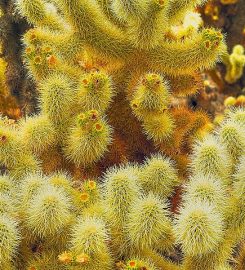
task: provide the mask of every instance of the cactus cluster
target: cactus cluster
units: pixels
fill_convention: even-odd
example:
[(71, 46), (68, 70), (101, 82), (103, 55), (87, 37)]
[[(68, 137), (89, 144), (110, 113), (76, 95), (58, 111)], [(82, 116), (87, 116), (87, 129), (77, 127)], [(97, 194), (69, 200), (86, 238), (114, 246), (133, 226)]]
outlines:
[[(213, 132), (203, 138), (196, 141), (192, 150), (189, 177), (183, 179), (176, 168), (175, 162), (161, 154), (155, 154), (146, 159), (143, 164), (131, 163), (111, 167), (98, 179), (88, 179), (77, 186), (72, 176), (61, 171), (50, 174), (44, 174), (37, 168), (33, 171), (13, 177), (11, 172), (0, 176), (0, 236), (2, 240), (0, 246), (0, 269), (13, 270), (21, 269), (26, 270), (52, 269), (67, 270), (104, 270), (121, 269), (150, 270), (171, 269), (175, 270), (222, 269), (234, 269), (228, 264), (233, 255), (233, 250), (245, 236), (245, 183), (245, 146), (245, 109), (237, 108), (228, 112), (220, 126)], [(172, 201), (178, 199), (178, 208), (173, 209)], [(181, 197), (177, 198), (178, 190), (181, 190)], [(81, 119), (82, 123), (89, 121), (85, 118)], [(178, 254), (178, 260), (172, 254)], [(242, 251), (240, 255), (242, 261)]]
[[(183, 106), (172, 105), (173, 98), (196, 94), (201, 88), (201, 71), (212, 67), (225, 53), (226, 47), (222, 33), (218, 30), (203, 28), (199, 17), (193, 10), (207, 1), (203, 0), (113, 0), (15, 0), (16, 11), (35, 27), (23, 36), (25, 63), (31, 78), (36, 81), (39, 93), (39, 113), (22, 119), (16, 122), (0, 118), (0, 162), (3, 173), (0, 178), (0, 269), (9, 270), (162, 270), (217, 270), (232, 269), (229, 262), (233, 255), (233, 250), (245, 235), (244, 165), (245, 157), (245, 115), (243, 107), (230, 110), (215, 131), (206, 113)], [(191, 13), (195, 22), (191, 23), (186, 19)]]
[[(16, 10), (30, 23), (36, 26), (23, 36), (25, 63), (30, 75), (37, 83), (40, 94), (40, 115), (28, 117), (20, 126), (20, 132), (27, 147), (41, 161), (47, 173), (64, 168), (64, 162), (70, 172), (80, 174), (99, 175), (101, 170), (124, 161), (142, 161), (142, 156), (149, 155), (156, 149), (172, 157), (182, 169), (188, 160), (187, 155), (190, 151), (190, 145), (196, 137), (200, 137), (212, 128), (209, 117), (202, 111), (194, 111), (185, 106), (171, 106), (172, 97), (193, 95), (202, 88), (201, 70), (213, 67), (225, 52), (226, 47), (222, 33), (214, 28), (207, 29), (202, 26), (199, 15), (193, 11), (198, 6), (206, 2), (198, 0), (180, 2), (173, 0), (138, 0), (130, 1), (120, 0), (116, 1), (92, 0), (87, 1), (59, 0), (50, 1), (36, 0), (16, 0)], [(178, 28), (185, 29), (180, 37), (174, 32)], [(94, 113), (96, 119), (89, 119), (89, 115)], [(191, 14), (192, 22), (186, 19)], [(53, 162), (54, 155), (57, 162)]]

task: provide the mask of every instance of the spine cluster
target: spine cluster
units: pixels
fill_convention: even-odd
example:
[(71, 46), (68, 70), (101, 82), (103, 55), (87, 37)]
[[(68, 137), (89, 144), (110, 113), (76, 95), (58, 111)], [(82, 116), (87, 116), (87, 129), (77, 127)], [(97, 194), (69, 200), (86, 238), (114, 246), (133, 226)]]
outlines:
[[(0, 175), (0, 269), (9, 270), (113, 270), (164, 270), (231, 270), (229, 264), (234, 249), (245, 235), (245, 171), (245, 109), (239, 108), (228, 111), (225, 119), (215, 130), (206, 113), (183, 106), (172, 105), (173, 98), (196, 94), (201, 88), (201, 71), (213, 67), (226, 53), (226, 47), (222, 33), (218, 30), (201, 26), (194, 9), (207, 1), (201, 0), (114, 0), (57, 0), (48, 2), (43, 0), (17, 0), (15, 9), (35, 27), (23, 36), (25, 63), (31, 78), (36, 81), (39, 93), (39, 113), (13, 123), (0, 118), (0, 163), (6, 174)], [(228, 69), (230, 81), (237, 79), (241, 75), (243, 51), (237, 46), (229, 59), (231, 65)], [(197, 22), (192, 28), (186, 23), (186, 14), (191, 14)], [(183, 29), (182, 33), (173, 34), (176, 25)], [(174, 253), (179, 253), (180, 261), (172, 257)]]
[[(245, 114), (243, 109), (237, 109), (227, 112), (226, 118), (214, 132), (194, 144), (191, 160), (190, 177), (183, 182), (173, 161), (162, 154), (152, 155), (142, 164), (127, 164), (110, 168), (104, 174), (100, 180), (88, 179), (75, 188), (72, 177), (62, 171), (47, 175), (38, 171), (16, 178), (6, 175), (0, 176), (0, 236), (3, 240), (0, 246), (1, 255), (0, 264), (3, 269), (38, 269), (43, 266), (55, 269), (87, 270), (136, 269), (158, 270), (162, 269), (185, 270), (208, 269), (232, 269), (228, 264), (233, 255), (233, 250), (245, 235), (244, 165), (245, 153), (231, 147), (229, 137), (223, 136), (224, 130), (232, 124), (232, 130), (239, 136), (244, 136), (244, 128)], [(180, 246), (183, 258), (181, 263), (174, 262), (170, 254), (177, 250)], [(177, 211), (172, 208), (172, 202), (176, 197), (179, 189), (183, 190)], [(77, 123), (82, 126), (90, 120), (91, 114), (85, 114)]]

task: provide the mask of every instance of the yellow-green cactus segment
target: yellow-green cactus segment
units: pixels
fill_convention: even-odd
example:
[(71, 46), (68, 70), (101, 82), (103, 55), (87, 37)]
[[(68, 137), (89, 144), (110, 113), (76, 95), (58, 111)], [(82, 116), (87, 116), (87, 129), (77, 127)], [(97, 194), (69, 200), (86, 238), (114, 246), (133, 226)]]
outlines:
[(219, 131), (219, 135), (223, 144), (224, 144), (233, 159), (237, 160), (238, 159), (243, 155), (245, 154), (245, 127), (241, 126), (240, 124), (230, 120), (228, 120), (223, 123), (222, 124)]
[(0, 215), (0, 237), (1, 241), (0, 248), (0, 266), (2, 263), (11, 262), (13, 258), (17, 253), (17, 250), (20, 243), (20, 234), (18, 229), (18, 225), (16, 221), (6, 215)]
[(143, 166), (139, 172), (139, 181), (143, 188), (147, 193), (151, 192), (162, 198), (166, 199), (174, 192), (174, 188), (179, 185), (179, 181), (177, 171), (174, 166), (174, 162), (168, 158), (160, 155), (153, 155), (144, 162)]
[(228, 119), (230, 119), (235, 122), (242, 125), (245, 125), (245, 112), (243, 108), (237, 108), (233, 109), (229, 111), (228, 111), (227, 115)]
[(131, 50), (127, 45), (126, 39), (121, 30), (110, 22), (105, 15), (97, 2), (90, 0), (86, 1), (60, 0), (57, 1), (65, 13), (65, 15), (69, 21), (79, 33), (81, 39), (93, 49), (100, 53), (104, 54), (108, 56), (119, 57), (124, 57)]
[(24, 143), (26, 148), (29, 149), (35, 153), (39, 154), (45, 150), (48, 147), (54, 144), (55, 144), (56, 139), (56, 135), (55, 130), (51, 122), (46, 115), (39, 115), (41, 116), (30, 117), (25, 120), (21, 122), (21, 138)]
[(11, 194), (13, 187), (14, 187), (12, 179), (6, 174), (2, 174), (4, 175), (0, 175), (0, 194)]
[(145, 0), (116, 0), (112, 2), (111, 5), (112, 10), (118, 18), (126, 22), (128, 22), (128, 19), (133, 20), (135, 19), (136, 20), (140, 18), (144, 18), (144, 16), (146, 12), (147, 5), (147, 1)]
[(154, 47), (160, 44), (163, 39), (163, 33), (165, 27), (166, 29), (166, 24), (165, 24), (163, 11), (164, 9), (164, 1), (160, 0), (150, 0), (148, 4), (145, 11), (143, 13), (142, 17), (131, 20), (128, 23), (128, 29), (127, 29), (129, 36), (130, 34), (131, 41), (136, 48), (149, 49)]
[(12, 198), (12, 197), (7, 194), (4, 194), (0, 193), (0, 215), (5, 214), (9, 215), (7, 216), (15, 217), (17, 212), (15, 207), (15, 203)]
[(30, 259), (27, 263), (27, 267), (26, 270), (37, 270), (41, 269), (46, 270), (50, 269), (55, 270), (65, 270), (65, 266), (62, 266), (58, 261), (56, 253), (52, 251), (41, 252), (41, 254), (37, 254)]
[(33, 233), (42, 237), (48, 237), (58, 235), (71, 221), (72, 216), (71, 211), (71, 203), (67, 195), (61, 190), (51, 187), (46, 186), (45, 188), (41, 189), (36, 196), (31, 199), (29, 207), (26, 212), (26, 223), (28, 227)]
[(22, 145), (17, 135), (16, 131), (6, 127), (1, 126), (0, 129), (0, 162), (6, 166), (7, 167), (12, 167), (17, 163), (18, 157), (18, 153), (20, 153), (22, 149)]
[(203, 176), (201, 173), (196, 175), (191, 178), (189, 183), (186, 185), (185, 192), (183, 196), (183, 201), (185, 204), (189, 204), (193, 203), (197, 201), (202, 201), (207, 202), (211, 204), (220, 212), (224, 212), (228, 203), (228, 197), (225, 191), (225, 187), (222, 183), (219, 178), (215, 178), (211, 176)]
[(174, 0), (166, 0), (162, 2), (166, 2), (166, 6), (165, 10), (167, 21), (172, 24), (175, 23), (179, 22), (184, 16), (187, 11), (190, 10), (194, 9), (197, 6), (199, 6), (205, 3), (208, 0), (188, 0), (184, 1)]
[(180, 210), (180, 214), (176, 223), (175, 229), (177, 238), (182, 247), (185, 254), (191, 256), (201, 256), (209, 253), (215, 250), (223, 239), (224, 227), (223, 217), (209, 204), (204, 202), (197, 202), (194, 204), (189, 204)]
[(244, 47), (241, 45), (237, 45), (235, 46), (234, 46), (231, 54), (229, 55), (224, 56), (224, 58), (223, 60), (225, 64), (227, 69), (225, 79), (227, 82), (231, 84), (234, 83), (242, 77), (243, 72), (245, 64), (245, 60)]
[(229, 175), (231, 171), (232, 167), (232, 163), (227, 150), (224, 145), (220, 143), (218, 138), (212, 135), (210, 135), (205, 137), (203, 141), (198, 141), (194, 146), (191, 166), (194, 174), (202, 174), (208, 176), (214, 177), (223, 180), (227, 185), (229, 182)]
[(104, 154), (108, 149), (108, 147), (111, 142), (111, 137), (112, 131), (111, 127), (107, 124), (106, 120), (102, 118), (96, 110), (92, 110), (80, 114), (77, 118), (77, 122), (76, 126), (72, 128), (67, 140), (66, 144), (64, 147), (64, 151), (67, 158), (71, 160), (78, 166), (80, 165), (85, 166), (90, 165), (99, 160)]
[(92, 109), (97, 110), (101, 112), (104, 112), (109, 106), (113, 96), (113, 90), (111, 80), (109, 76), (102, 72), (91, 72), (83, 75), (80, 82), (78, 92), (78, 102), (81, 109), (86, 111)]
[(149, 193), (146, 197), (136, 200), (133, 206), (129, 210), (127, 227), (128, 235), (129, 240), (134, 249), (154, 248), (160, 245), (162, 240), (166, 245), (172, 237), (172, 226), (167, 209), (167, 205), (160, 199), (152, 193)]
[(112, 168), (108, 170), (105, 174), (103, 178), (104, 183), (103, 185), (104, 195), (105, 215), (106, 219), (110, 225), (112, 238), (112, 245), (114, 250), (117, 255), (123, 255), (123, 249), (128, 247), (128, 242), (125, 233), (125, 227), (127, 223), (127, 217), (129, 208), (133, 203), (140, 195), (140, 186), (137, 180), (137, 167), (126, 165), (128, 166), (122, 166), (118, 168)]
[(207, 69), (212, 67), (218, 61), (220, 56), (225, 52), (225, 47), (223, 39), (221, 32), (213, 29), (204, 29), (191, 38), (188, 38), (182, 42), (182, 41), (161, 42), (161, 45), (151, 50), (147, 53), (149, 58), (150, 63), (153, 69), (163, 72), (170, 75), (178, 75), (191, 74), (195, 71), (201, 69)]
[[(76, 256), (76, 261), (79, 262), (79, 255), (86, 254), (88, 257), (87, 263), (83, 264), (83, 269), (88, 270), (107, 270), (112, 269), (112, 260), (110, 252), (107, 246), (107, 243), (110, 239), (104, 222), (101, 220), (94, 217), (90, 218), (91, 217), (87, 217), (83, 219), (78, 219), (78, 222), (73, 226), (72, 230), (70, 246), (71, 250)], [(78, 267), (74, 269), (79, 269)]]
[(21, 14), (27, 17), (28, 21), (32, 24), (34, 24), (43, 27), (49, 27), (54, 30), (64, 30), (64, 25), (61, 19), (57, 14), (57, 13), (54, 6), (53, 5), (53, 9), (47, 6), (47, 4), (45, 5), (44, 1), (38, 0), (29, 1), (27, 0), (20, 0), (18, 3), (18, 8)]
[(20, 180), (22, 180), (20, 185), (19, 188), (19, 193), (18, 198), (22, 203), (22, 204), (19, 209), (22, 214), (22, 212), (24, 213), (29, 206), (32, 199), (34, 197), (38, 194), (39, 190), (44, 187), (47, 183), (47, 178), (42, 175), (43, 174), (36, 173), (34, 174), (29, 174), (25, 176), (25, 177)]
[(108, 170), (104, 176), (104, 195), (105, 201), (108, 206), (107, 211), (107, 216), (109, 221), (113, 226), (117, 227), (119, 226), (120, 228), (126, 224), (128, 208), (130, 207), (134, 200), (140, 196), (140, 187), (137, 181), (137, 168), (129, 166), (122, 166), (118, 168), (112, 168)]
[(41, 108), (44, 114), (46, 114), (48, 118), (54, 125), (58, 126), (62, 123), (66, 122), (69, 117), (73, 115), (75, 105), (76, 105), (74, 86), (74, 82), (67, 76), (62, 74), (53, 74), (41, 83), (40, 88), (40, 102)]
[(146, 134), (148, 139), (152, 139), (156, 144), (161, 142), (166, 141), (171, 138), (171, 136), (174, 130), (175, 126), (174, 120), (171, 114), (166, 111), (158, 115), (159, 114), (149, 114), (144, 120), (142, 124), (143, 130), (145, 134)]
[(236, 171), (234, 177), (236, 181), (243, 181), (243, 180), (245, 176), (245, 157), (244, 155), (240, 158), (239, 163), (236, 168)]
[(147, 73), (149, 74), (144, 75), (134, 93), (131, 102), (131, 106), (136, 116), (141, 120), (146, 118), (150, 113), (154, 113), (158, 114), (163, 112), (169, 107), (170, 101), (170, 93), (168, 83), (164, 81), (163, 77), (157, 74), (151, 73)]

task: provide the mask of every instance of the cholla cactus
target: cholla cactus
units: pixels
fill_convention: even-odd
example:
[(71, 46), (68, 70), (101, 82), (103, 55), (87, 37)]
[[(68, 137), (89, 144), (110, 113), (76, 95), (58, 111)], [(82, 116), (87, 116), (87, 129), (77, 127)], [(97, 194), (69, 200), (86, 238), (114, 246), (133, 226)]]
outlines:
[[(101, 173), (101, 162), (104, 167), (127, 160), (129, 161), (142, 160), (142, 156), (151, 154), (155, 146), (181, 164), (185, 164), (191, 143), (194, 138), (202, 136), (205, 132), (210, 130), (210, 121), (206, 114), (198, 111), (194, 112), (185, 107), (171, 108), (171, 97), (195, 94), (200, 88), (200, 71), (212, 67), (224, 53), (226, 48), (222, 34), (219, 30), (202, 28), (200, 18), (192, 10), (206, 1), (204, 0), (179, 2), (174, 0), (114, 1), (79, 1), (57, 0), (52, 1), (34, 0), (15, 0), (17, 11), (36, 27), (23, 36), (25, 62), (31, 76), (36, 80), (40, 93), (40, 114), (21, 121), (17, 132), (20, 136), (20, 142), (11, 142), (15, 150), (19, 147), (27, 152), (24, 166), (30, 163), (34, 172), (35, 160), (41, 160), (43, 169), (48, 173), (65, 168), (76, 175), (96, 176)], [(173, 34), (174, 26), (181, 25), (183, 20), (186, 31), (180, 38)], [(187, 22), (185, 14), (190, 14), (194, 22)], [(3, 157), (2, 161), (8, 169), (9, 165)], [(14, 137), (12, 130), (8, 136)], [(17, 170), (14, 175), (21, 176)], [(35, 155), (32, 159), (31, 154)]]
[[(114, 269), (127, 270), (158, 270), (162, 269), (181, 270), (195, 270), (234, 269), (228, 264), (233, 255), (233, 250), (245, 236), (245, 210), (244, 153), (235, 159), (222, 132), (222, 126), (216, 131), (195, 143), (191, 157), (190, 176), (181, 185), (181, 177), (175, 167), (175, 163), (162, 154), (153, 155), (142, 164), (130, 163), (108, 169), (99, 181), (95, 179), (88, 179), (79, 186), (74, 187), (71, 175), (61, 171), (48, 175), (37, 172), (27, 174), (23, 177), (11, 178), (6, 174), (0, 177), (0, 232), (4, 241), (0, 249), (0, 266), (4, 269), (19, 269), (30, 270), (39, 268), (69, 270), (110, 270)], [(238, 124), (244, 112), (241, 108), (228, 112), (223, 124), (229, 123)], [(172, 200), (181, 186), (182, 192), (181, 200), (177, 211), (172, 211)], [(219, 146), (228, 169), (221, 171)], [(179, 262), (175, 261), (173, 254), (181, 251), (183, 259)], [(242, 265), (243, 251), (241, 250), (238, 264)], [(17, 198), (14, 194), (19, 190)]]
[(224, 60), (223, 60), (226, 66), (227, 71), (226, 72), (225, 80), (229, 83), (231, 84), (234, 83), (242, 77), (243, 72), (245, 64), (245, 60), (244, 47), (241, 45), (237, 45), (235, 46), (234, 46), (231, 54), (229, 56), (228, 54), (224, 56)]
[[(170, 33), (173, 26), (181, 23), (187, 11), (206, 1), (153, 0), (137, 1), (55, 0), (51, 2), (39, 0), (17, 0), (16, 4), (18, 11), (37, 27), (24, 35), (26, 64), (32, 77), (37, 81), (40, 92), (40, 114), (9, 125), (0, 120), (0, 160), (8, 173), (0, 178), (0, 201), (3, 206), (0, 215), (3, 225), (1, 231), (6, 249), (0, 251), (0, 266), (4, 269), (40, 270), (38, 268), (73, 270), (108, 270), (117, 269), (152, 270), (169, 269), (173, 270), (228, 269), (233, 249), (245, 234), (244, 173), (244, 126), (244, 109), (239, 109), (228, 114), (227, 118), (216, 132), (206, 137), (204, 133), (212, 128), (207, 115), (200, 111), (194, 112), (187, 108), (170, 107), (171, 95), (185, 95), (194, 93), (200, 78), (200, 70), (213, 66), (223, 53), (225, 49), (222, 33), (213, 29), (194, 28), (180, 39)], [(184, 167), (194, 139), (198, 140), (192, 149), (190, 175), (182, 186)], [(183, 189), (182, 203), (177, 197), (179, 209), (173, 211), (172, 203)], [(183, 260), (176, 262), (172, 255), (181, 247)], [(146, 138), (151, 140), (160, 150), (159, 154), (149, 155), (153, 148)], [(121, 161), (125, 164), (107, 169), (101, 177), (102, 168)], [(141, 160), (148, 154), (143, 165), (124, 161)], [(138, 132), (141, 123), (145, 136)], [(235, 146), (233, 135), (240, 144)], [(11, 205), (7, 204), (8, 198), (13, 201)]]

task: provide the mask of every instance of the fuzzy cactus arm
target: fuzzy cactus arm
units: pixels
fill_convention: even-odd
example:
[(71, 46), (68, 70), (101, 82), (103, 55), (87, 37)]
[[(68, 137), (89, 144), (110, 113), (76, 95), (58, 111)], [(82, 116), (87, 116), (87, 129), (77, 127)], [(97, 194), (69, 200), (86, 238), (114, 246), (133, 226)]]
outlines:
[(97, 0), (97, 1), (101, 7), (103, 11), (109, 20), (115, 24), (116, 25), (122, 28), (124, 28), (126, 24), (121, 20), (116, 15), (112, 10), (111, 7), (111, 1), (109, 0)]
[(38, 28), (34, 29), (36, 30), (31, 30), (31, 32), (28, 32), (24, 37), (24, 41), (27, 46), (30, 46), (32, 43), (32, 36), (34, 33), (36, 42), (43, 44), (46, 46), (50, 46), (55, 52), (56, 53), (60, 55), (65, 59), (70, 62), (75, 56), (75, 55), (81, 51), (84, 44), (76, 33), (69, 31), (65, 33), (58, 33), (48, 29)]
[(186, 39), (185, 41), (169, 42), (163, 42), (161, 46), (156, 47), (148, 52), (149, 60), (151, 63), (153, 69), (161, 70), (163, 72), (169, 75), (179, 75), (190, 74), (199, 69), (203, 69), (210, 68), (218, 61), (226, 48), (222, 35), (220, 32), (213, 29), (205, 29), (194, 37), (190, 39)]
[(133, 42), (135, 47), (146, 48), (152, 48), (159, 44), (161, 40), (162, 34), (166, 25), (164, 18), (163, 9), (164, 11), (164, 5), (163, 1), (150, 0), (142, 16), (133, 20), (128, 23), (129, 28), (128, 32)]
[(110, 6), (110, 0), (97, 0), (98, 3), (101, 7), (103, 11), (107, 14), (112, 14), (112, 12)]
[(204, 4), (207, 0), (168, 0), (166, 4), (165, 12), (167, 21), (171, 24), (174, 23), (178, 22), (185, 14), (188, 10), (195, 8), (196, 6)]
[(64, 23), (55, 11), (50, 11), (42, 0), (35, 0), (31, 1), (27, 0), (19, 0), (17, 3), (17, 9), (19, 10), (20, 14), (26, 17), (28, 22), (37, 26), (44, 27), (48, 27), (54, 30), (63, 30), (64, 28)]
[(232, 230), (228, 230), (225, 232), (226, 236), (221, 243), (216, 249), (216, 250), (200, 257), (201, 256), (192, 256), (186, 255), (184, 260), (183, 262), (182, 269), (185, 270), (202, 269), (209, 270), (218, 269), (218, 266), (225, 263), (226, 262), (231, 259), (233, 250), (236, 245), (240, 240), (240, 237), (238, 240), (234, 235), (234, 231)]
[(143, 255), (143, 257), (147, 259), (147, 258), (154, 263), (154, 265), (160, 269), (175, 270), (180, 270), (182, 269), (181, 266), (178, 265), (173, 263), (157, 253), (156, 251), (149, 249), (144, 249), (143, 251), (142, 249), (141, 255)]
[(66, 17), (70, 23), (76, 29), (79, 34), (81, 39), (85, 41), (92, 49), (101, 54), (114, 57), (123, 58), (130, 52), (130, 47), (125, 36), (121, 30), (109, 21), (105, 14), (103, 12), (99, 4), (93, 0), (80, 1), (74, 0), (75, 1), (67, 0), (59, 0)]
[(129, 17), (131, 19), (139, 18), (143, 16), (144, 16), (145, 9), (147, 5), (147, 1), (145, 0), (114, 0), (116, 1), (111, 1), (111, 7), (114, 13), (122, 20), (127, 22)]
[(244, 47), (241, 45), (235, 45), (233, 49), (232, 54), (230, 55), (227, 53), (223, 58), (223, 62), (226, 66), (227, 71), (226, 72), (225, 80), (229, 83), (231, 84), (235, 82), (242, 77), (245, 64), (245, 60)]
[[(6, 215), (1, 215), (0, 218), (0, 235), (2, 243), (0, 249), (1, 255), (0, 266), (5, 263), (7, 264), (11, 262), (14, 256), (16, 256), (18, 246), (20, 242), (20, 235), (18, 227), (18, 223), (12, 218)], [(3, 269), (7, 269), (2, 267), (1, 267)]]
[[(84, 268), (82, 265), (82, 268), (89, 270), (102, 269), (100, 270), (113, 269), (112, 264), (112, 259), (109, 250), (107, 246), (107, 242), (110, 241), (110, 237), (108, 233), (105, 225), (103, 221), (97, 218), (93, 217), (86, 217), (83, 219), (78, 221), (73, 227), (71, 233), (71, 250), (76, 256), (76, 261), (78, 262), (77, 258), (82, 257), (86, 254), (87, 258), (89, 258), (88, 264)], [(82, 269), (78, 266), (80, 268), (68, 268), (71, 269)]]
[(197, 93), (204, 88), (202, 78), (200, 73), (196, 72), (192, 74), (191, 74), (176, 76), (170, 76), (166, 78), (170, 81), (171, 88), (173, 92), (176, 96), (180, 96), (184, 97), (185, 96), (189, 96)]
[(150, 194), (142, 199), (136, 201), (134, 206), (129, 211), (127, 228), (128, 230), (128, 236), (129, 240), (136, 250), (139, 249), (152, 248), (158, 246), (162, 241), (163, 248), (168, 248), (173, 246), (174, 239), (173, 234), (171, 221), (169, 215), (166, 204), (164, 207), (164, 202), (152, 193), (148, 193)]

